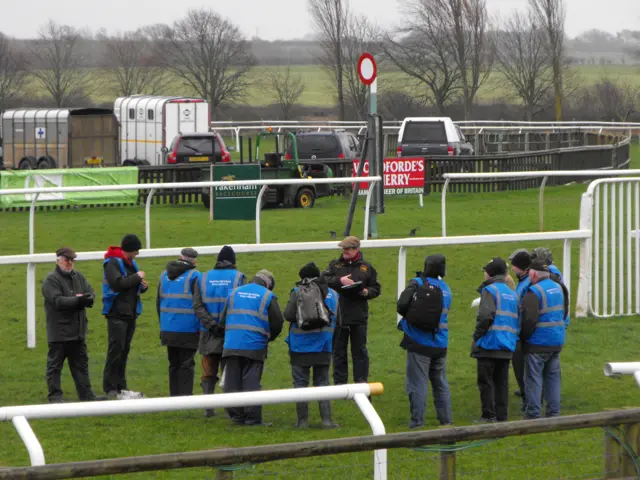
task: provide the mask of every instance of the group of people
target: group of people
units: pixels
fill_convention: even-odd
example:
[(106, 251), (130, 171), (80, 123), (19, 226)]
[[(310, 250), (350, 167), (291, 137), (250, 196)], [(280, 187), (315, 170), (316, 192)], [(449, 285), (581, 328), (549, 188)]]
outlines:
[[(161, 344), (167, 348), (170, 396), (192, 395), (195, 376), (195, 356), (199, 352), (202, 358), (201, 386), (203, 394), (213, 394), (223, 378), (224, 393), (260, 390), (262, 374), (269, 344), (281, 334), (285, 321), (290, 323), (286, 340), (289, 350), (294, 388), (329, 385), (330, 364), (334, 363), (333, 384), (346, 384), (348, 380), (348, 346), (351, 341), (354, 382), (368, 382), (369, 360), (367, 348), (368, 301), (380, 295), (381, 288), (374, 267), (363, 258), (358, 237), (347, 237), (340, 244), (343, 254), (322, 272), (312, 261), (299, 270), (300, 281), (293, 286), (283, 313), (274, 293), (275, 277), (269, 270), (260, 270), (250, 279), (237, 268), (235, 251), (227, 245), (220, 250), (213, 268), (205, 272), (198, 271), (198, 252), (192, 248), (183, 248), (179, 258), (168, 263), (158, 282), (156, 300)], [(135, 260), (141, 247), (138, 236), (127, 234), (119, 246), (108, 247), (103, 266), (103, 314), (107, 319), (109, 343), (103, 381), (104, 396), (98, 396), (93, 392), (89, 378), (86, 342), (87, 320), (86, 310), (94, 305), (95, 292), (83, 275), (74, 268), (76, 254), (69, 246), (57, 250), (57, 265), (43, 283), (49, 350), (47, 365), (48, 398), (50, 402), (64, 402), (59, 379), (66, 358), (81, 401), (140, 398), (143, 394), (127, 389), (126, 363), (138, 316), (142, 313), (141, 295), (150, 288)], [(227, 413), (234, 423), (244, 425), (264, 425), (261, 406), (242, 408), (228, 408)], [(319, 407), (323, 428), (334, 428), (329, 401), (321, 401)], [(308, 404), (299, 402), (296, 406), (298, 427), (309, 426)], [(322, 324), (307, 323), (309, 307), (327, 321)], [(204, 415), (213, 416), (216, 412), (207, 408)], [(311, 297), (319, 300), (316, 307)]]
[[(349, 236), (340, 242), (341, 255), (322, 272), (313, 261), (299, 268), (299, 281), (292, 286), (283, 312), (274, 293), (275, 275), (264, 268), (249, 279), (237, 266), (235, 251), (227, 245), (220, 250), (212, 270), (198, 271), (198, 252), (192, 248), (183, 248), (179, 257), (169, 262), (158, 280), (156, 302), (161, 344), (167, 348), (170, 396), (193, 395), (196, 356), (200, 352), (202, 394), (214, 394), (217, 384), (226, 393), (261, 390), (261, 380), (269, 346), (290, 322), (286, 338), (294, 388), (329, 385), (330, 368), (333, 363), (333, 384), (348, 383), (348, 348), (350, 342), (354, 383), (368, 382), (369, 360), (367, 348), (368, 302), (382, 293), (375, 268), (363, 258), (358, 237)], [(471, 353), (477, 360), (477, 378), (482, 408), (480, 422), (507, 421), (509, 364), (512, 360), (526, 418), (539, 418), (544, 391), (548, 417), (560, 414), (560, 355), (568, 322), (568, 294), (549, 250), (541, 247), (531, 252), (519, 249), (508, 258), (518, 281), (517, 288), (509, 274), (507, 262), (495, 257), (485, 266)], [(110, 246), (104, 256), (101, 312), (107, 319), (108, 348), (103, 377), (104, 396), (97, 396), (90, 385), (86, 344), (87, 308), (93, 308), (96, 293), (83, 275), (74, 268), (76, 254), (69, 246), (57, 250), (57, 265), (43, 283), (49, 349), (46, 373), (50, 402), (64, 402), (59, 378), (66, 358), (81, 401), (141, 398), (144, 394), (128, 389), (126, 374), (127, 361), (137, 319), (142, 312), (141, 295), (150, 289), (145, 276), (135, 261), (142, 244), (136, 235), (127, 234), (119, 246)], [(400, 346), (406, 350), (406, 387), (410, 409), (410, 428), (423, 427), (429, 381), (439, 422), (443, 425), (453, 425), (450, 389), (445, 375), (449, 333), (448, 320), (453, 294), (445, 281), (446, 259), (441, 255), (429, 255), (422, 270), (410, 282), (397, 301), (398, 329), (404, 333)], [(242, 425), (264, 425), (261, 406), (226, 409), (232, 422)], [(318, 402), (322, 427), (334, 428), (329, 401)], [(309, 426), (308, 403), (296, 404), (298, 427)], [(204, 416), (214, 416), (216, 412), (207, 408)]]

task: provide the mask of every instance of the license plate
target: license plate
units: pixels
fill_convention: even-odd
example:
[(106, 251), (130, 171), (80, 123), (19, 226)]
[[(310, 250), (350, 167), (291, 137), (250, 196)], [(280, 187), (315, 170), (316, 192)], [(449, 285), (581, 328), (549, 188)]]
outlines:
[(96, 157), (92, 158), (88, 158), (85, 162), (89, 165), (98, 165), (102, 164), (102, 157)]
[(191, 157), (188, 159), (192, 162), (207, 162), (209, 159), (210, 158), (206, 156), (203, 156), (199, 157)]

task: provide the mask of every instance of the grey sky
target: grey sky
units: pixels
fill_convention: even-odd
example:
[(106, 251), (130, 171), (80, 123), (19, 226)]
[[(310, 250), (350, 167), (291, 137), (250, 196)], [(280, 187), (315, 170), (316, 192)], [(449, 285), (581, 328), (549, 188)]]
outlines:
[[(26, 3), (3, 9), (0, 19), (0, 32), (19, 38), (31, 38), (36, 36), (38, 26), (52, 19), (56, 22), (93, 30), (103, 27), (109, 32), (132, 30), (147, 24), (160, 23), (170, 23), (184, 14), (188, 8), (206, 6), (214, 9), (234, 22), (249, 37), (256, 35), (267, 40), (301, 38), (310, 33), (312, 28), (305, 0), (240, 0), (204, 2), (200, 0), (64, 0), (60, 1), (42, 0), (31, 0)], [(640, 28), (640, 0), (565, 0), (567, 8), (567, 34), (572, 37), (588, 29), (596, 28), (614, 33), (623, 29), (635, 30)], [(384, 27), (392, 27), (401, 21), (401, 0), (349, 0), (352, 10), (366, 14), (377, 24)], [(513, 9), (525, 6), (527, 0), (486, 0), (492, 13), (506, 14)]]

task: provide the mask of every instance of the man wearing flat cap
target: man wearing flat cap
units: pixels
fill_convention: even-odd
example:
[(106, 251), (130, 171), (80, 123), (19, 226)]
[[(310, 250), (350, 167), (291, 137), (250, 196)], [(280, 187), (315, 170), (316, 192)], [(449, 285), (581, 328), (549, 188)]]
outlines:
[(63, 247), (56, 251), (57, 264), (54, 270), (48, 274), (42, 285), (46, 318), (48, 349), (46, 376), (48, 388), (48, 400), (51, 404), (64, 402), (61, 386), (61, 374), (66, 358), (80, 401), (89, 401), (96, 400), (96, 396), (92, 389), (89, 377), (87, 345), (86, 347), (87, 319), (86, 308), (92, 308), (96, 296), (90, 284), (82, 274), (74, 269), (76, 254), (70, 247)]
[(103, 377), (103, 390), (110, 398), (125, 399), (141, 398), (144, 394), (128, 389), (126, 374), (126, 368), (132, 340), (135, 332), (137, 319), (142, 312), (142, 303), (139, 297), (148, 290), (148, 285), (145, 280), (145, 272), (139, 269), (135, 259), (142, 247), (140, 239), (135, 234), (128, 234), (123, 237), (120, 246), (110, 246), (104, 256), (102, 294), (103, 292), (103, 305), (102, 314), (107, 318), (108, 334), (108, 348)]
[(529, 270), (530, 285), (523, 295), (521, 305), (521, 315), (522, 321), (520, 338), (525, 356), (525, 372), (524, 376), (526, 397), (525, 419), (540, 418), (543, 390), (546, 403), (546, 417), (558, 416), (560, 412), (560, 385), (561, 381), (560, 354), (565, 341), (565, 320), (567, 304), (562, 286), (551, 279), (548, 266), (540, 259), (534, 259)]
[(381, 287), (378, 282), (376, 270), (369, 262), (365, 261), (360, 250), (360, 240), (354, 236), (348, 236), (338, 244), (343, 252), (338, 259), (331, 261), (327, 268), (322, 274), (328, 285), (339, 294), (339, 306), (342, 313), (342, 327), (337, 337), (333, 356), (334, 362), (333, 379), (335, 385), (348, 383), (348, 344), (351, 340), (354, 383), (368, 383), (369, 369), (369, 358), (367, 348), (368, 301), (378, 297), (381, 292)]
[(194, 311), (193, 298), (194, 292), (201, 278), (201, 274), (196, 268), (198, 253), (194, 248), (183, 248), (178, 260), (173, 260), (168, 263), (165, 271), (161, 274), (157, 294), (156, 306), (160, 323), (160, 334), (161, 344), (167, 347), (169, 366), (169, 386), (170, 396), (189, 396), (193, 394), (195, 367), (194, 359), (198, 348), (200, 332), (200, 323)]

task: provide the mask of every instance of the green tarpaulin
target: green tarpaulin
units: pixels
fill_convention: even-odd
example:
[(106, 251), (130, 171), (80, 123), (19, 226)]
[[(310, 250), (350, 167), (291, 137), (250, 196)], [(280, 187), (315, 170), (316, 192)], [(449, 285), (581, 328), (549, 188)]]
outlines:
[[(32, 188), (69, 187), (70, 186), (90, 186), (138, 184), (138, 167), (113, 167), (111, 168), (71, 169), (29, 170), (0, 171), (0, 190)], [(74, 205), (137, 203), (138, 190), (118, 190), (116, 191), (100, 191), (53, 193), (40, 193), (37, 201), (37, 205), (55, 205), (59, 206)], [(31, 203), (31, 195), (27, 194), (0, 195), (0, 208), (28, 207)]]

